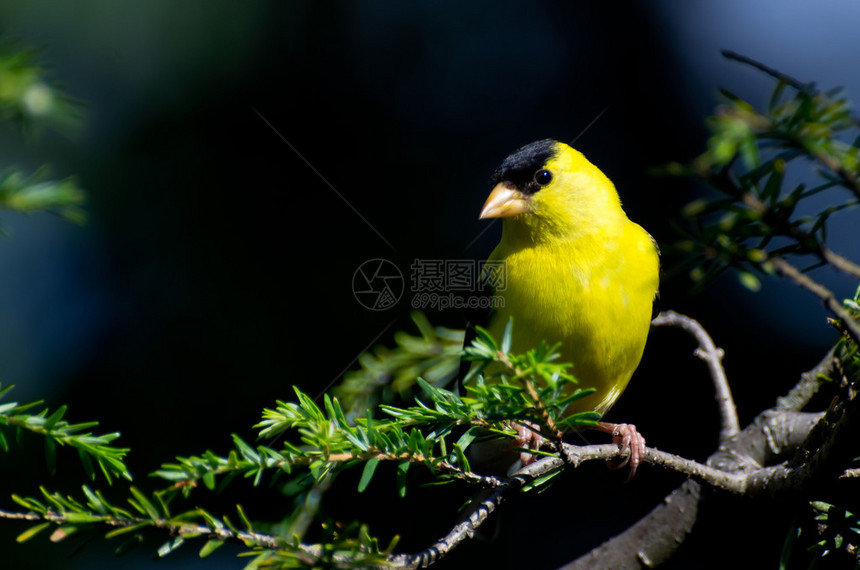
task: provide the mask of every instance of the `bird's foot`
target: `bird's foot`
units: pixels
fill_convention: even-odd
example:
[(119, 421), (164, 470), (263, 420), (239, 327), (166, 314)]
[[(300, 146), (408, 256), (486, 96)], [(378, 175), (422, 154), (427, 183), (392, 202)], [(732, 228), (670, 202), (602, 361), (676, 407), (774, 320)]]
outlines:
[[(518, 432), (514, 441), (516, 446), (528, 449), (540, 449), (543, 443), (544, 438), (539, 432), (537, 425), (525, 421), (521, 423), (514, 422), (509, 426)], [(522, 467), (528, 465), (536, 460), (536, 456), (524, 450), (520, 452), (519, 466), (515, 465), (517, 470)]]
[(627, 456), (623, 461), (611, 464), (612, 468), (621, 469), (629, 463), (630, 467), (630, 473), (629, 478), (633, 477), (646, 451), (645, 439), (637, 430), (635, 426), (631, 424), (616, 424), (604, 422), (599, 422), (597, 429), (612, 436), (613, 443), (619, 446), (619, 449), (624, 452), (629, 452)]

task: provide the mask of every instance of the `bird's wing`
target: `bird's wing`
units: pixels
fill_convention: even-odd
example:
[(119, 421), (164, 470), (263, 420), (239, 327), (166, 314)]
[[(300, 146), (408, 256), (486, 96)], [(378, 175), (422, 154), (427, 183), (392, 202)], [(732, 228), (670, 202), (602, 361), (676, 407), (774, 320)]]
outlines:
[(652, 321), (660, 313), (660, 300), (659, 283), (663, 283), (663, 266), (661, 262), (661, 252), (658, 243), (653, 236), (646, 232), (652, 243), (656, 251), (658, 260), (658, 287), (655, 292), (652, 307)]

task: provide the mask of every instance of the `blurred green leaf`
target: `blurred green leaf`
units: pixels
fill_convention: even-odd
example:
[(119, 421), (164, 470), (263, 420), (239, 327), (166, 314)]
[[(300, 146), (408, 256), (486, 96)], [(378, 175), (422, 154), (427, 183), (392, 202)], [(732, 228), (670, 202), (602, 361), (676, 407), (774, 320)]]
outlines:
[(49, 522), (43, 522), (28, 528), (28, 529), (21, 533), (16, 537), (16, 542), (21, 543), (28, 541), (34, 537), (39, 533), (53, 524)]
[(380, 461), (378, 457), (373, 457), (366, 462), (358, 485), (358, 492), (361, 493), (365, 491), (369, 485), (376, 468)]

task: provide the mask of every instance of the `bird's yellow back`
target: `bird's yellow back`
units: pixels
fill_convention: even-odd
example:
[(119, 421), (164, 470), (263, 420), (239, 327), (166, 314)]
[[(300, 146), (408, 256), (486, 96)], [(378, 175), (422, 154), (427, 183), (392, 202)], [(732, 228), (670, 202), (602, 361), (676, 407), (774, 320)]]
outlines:
[[(499, 339), (510, 316), (514, 318), (513, 350), (522, 351), (535, 347), (542, 340), (552, 343), (560, 342), (562, 361), (571, 363), (580, 387), (596, 389), (596, 394), (575, 402), (570, 412), (593, 410), (604, 413), (620, 395), (640, 362), (649, 330), (653, 303), (658, 287), (659, 260), (656, 244), (648, 233), (626, 217), (613, 183), (579, 152), (560, 142), (540, 141), (546, 151), (531, 159), (526, 155), (506, 177), (504, 164), (494, 176), (497, 187), (514, 193), (525, 202), (517, 206), (513, 215), (504, 215), (503, 236), (489, 259), (505, 261), (505, 285), (494, 293), (504, 298), (504, 306), (496, 310), (488, 329)], [(535, 182), (539, 179), (551, 179), (546, 185)]]

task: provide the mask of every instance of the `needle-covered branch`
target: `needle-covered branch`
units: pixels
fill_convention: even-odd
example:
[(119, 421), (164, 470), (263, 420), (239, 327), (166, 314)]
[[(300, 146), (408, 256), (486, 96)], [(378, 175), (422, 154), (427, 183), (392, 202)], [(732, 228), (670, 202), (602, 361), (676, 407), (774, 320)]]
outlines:
[[(117, 476), (131, 481), (131, 474), (123, 461), (130, 449), (115, 447), (111, 444), (121, 435), (117, 432), (95, 435), (90, 430), (99, 425), (96, 421), (73, 424), (63, 419), (67, 411), (67, 406), (62, 406), (52, 412), (46, 407), (34, 414), (28, 410), (40, 407), (41, 401), (22, 405), (15, 402), (0, 403), (0, 451), (9, 451), (9, 433), (19, 435), (23, 432), (30, 432), (41, 436), (44, 441), (46, 459), (51, 473), (56, 471), (58, 447), (68, 446), (77, 450), (78, 455), (88, 477), (93, 481), (96, 477), (96, 466), (109, 483)], [(15, 387), (11, 385), (0, 389), (0, 401)]]
[[(727, 51), (726, 56), (764, 71), (779, 81), (770, 100), (762, 110), (729, 92), (724, 92), (727, 101), (707, 123), (712, 133), (706, 151), (690, 165), (673, 164), (666, 168), (666, 173), (699, 179), (716, 191), (717, 196), (697, 199), (686, 206), (684, 214), (693, 221), (684, 230), (689, 239), (678, 244), (678, 249), (691, 255), (687, 261), (694, 266), (689, 274), (701, 286), (729, 268), (737, 269), (742, 284), (756, 291), (761, 286), (757, 274), (772, 272), (769, 259), (813, 254), (821, 265), (828, 265), (860, 281), (860, 265), (834, 252), (827, 244), (827, 227), (831, 217), (860, 203), (860, 123), (851, 116), (849, 103), (839, 89), (823, 92), (816, 89), (814, 84), (801, 82), (748, 58)], [(801, 164), (805, 158), (821, 167), (793, 188), (786, 188), (788, 169)], [(830, 206), (823, 208), (811, 204), (810, 198), (824, 193), (830, 198)], [(814, 208), (812, 216), (799, 213)]]
[[(616, 460), (624, 456), (615, 445), (549, 447), (551, 452), (511, 476), (503, 477), (472, 472), (465, 452), (471, 443), (487, 436), (512, 436), (504, 422), (513, 419), (563, 418), (564, 406), (558, 384), (564, 379), (565, 367), (554, 363), (553, 353), (542, 347), (523, 356), (504, 352), (509, 343), (496, 344), (490, 337), (479, 339), (471, 355), (479, 365), (497, 362), (501, 383), (487, 382), (477, 375), (468, 385), (467, 397), (418, 381), (424, 395), (411, 407), (380, 406), (383, 417), (367, 416), (353, 422), (346, 417), (337, 400), (325, 396), (322, 407), (298, 390), (295, 402), (279, 402), (276, 408), (265, 411), (260, 435), (283, 437), (280, 447), (252, 446), (234, 435), (234, 448), (225, 458), (210, 452), (168, 463), (153, 475), (168, 481), (169, 486), (149, 496), (130, 488), (129, 507), (112, 506), (100, 492), (84, 488), (84, 501), (44, 491), (41, 499), (15, 497), (26, 512), (1, 511), (0, 518), (38, 522), (21, 536), (23, 541), (52, 526), (55, 541), (78, 531), (104, 527), (110, 537), (128, 534), (133, 546), (144, 531), (173, 535), (158, 551), (164, 556), (195, 538), (204, 543), (200, 553), (206, 555), (225, 542), (244, 543), (260, 561), (305, 565), (324, 564), (335, 567), (390, 565), (411, 568), (433, 564), (473, 537), (481, 525), (513, 492), (538, 489), (552, 481), (565, 469), (575, 469), (587, 462)], [(298, 539), (286, 540), (251, 523), (238, 506), (240, 525), (196, 508), (177, 512), (177, 502), (200, 486), (216, 490), (232, 483), (238, 475), (255, 483), (284, 477), (309, 489), (316, 484), (330, 485), (341, 471), (362, 466), (359, 491), (367, 489), (381, 461), (398, 464), (397, 486), (406, 492), (405, 466), (421, 464), (435, 481), (461, 481), (490, 491), (472, 514), (423, 551), (414, 554), (394, 553), (395, 542), (383, 549), (363, 525), (330, 533), (329, 542), (310, 544)], [(696, 505), (680, 506), (698, 498), (701, 486), (745, 496), (782, 496), (804, 488), (823, 473), (845, 474), (845, 458), (845, 434), (856, 427), (856, 401), (833, 409), (813, 445), (807, 436), (822, 414), (797, 413), (814, 389), (796, 388), (773, 409), (733, 436), (704, 464), (648, 447), (642, 463), (689, 476), (689, 482), (631, 531), (650, 529), (658, 519), (675, 542), (688, 531)], [(835, 369), (854, 376), (858, 368), (847, 360), (844, 346), (837, 356), (845, 363), (833, 369), (833, 357), (802, 377), (801, 386), (820, 382), (821, 375)], [(709, 335), (685, 316), (666, 312), (658, 323), (685, 326), (702, 342)], [(557, 384), (531, 389), (513, 384), (532, 374), (553, 376)], [(718, 349), (710, 341), (701, 351), (719, 369)], [(660, 558), (654, 549), (638, 553), (652, 561)], [(612, 544), (610, 551), (629, 551)], [(796, 449), (792, 463), (785, 460)]]
[[(24, 513), (0, 511), (0, 518), (29, 521), (40, 523), (24, 532), (19, 540), (28, 540), (52, 525), (56, 527), (51, 540), (60, 541), (75, 532), (98, 525), (112, 528), (107, 534), (108, 539), (149, 529), (164, 530), (178, 537), (166, 542), (158, 552), (165, 556), (190, 539), (205, 539), (207, 551), (215, 548), (209, 543), (237, 542), (247, 546), (278, 550), (282, 555), (304, 560), (306, 564), (318, 563), (326, 549), (322, 546), (297, 543), (286, 543), (278, 537), (254, 530), (239, 507), (239, 516), (246, 528), (240, 529), (226, 517), (219, 519), (201, 509), (197, 509), (172, 515), (170, 505), (175, 496), (159, 492), (150, 499), (132, 487), (131, 509), (117, 507), (108, 502), (100, 492), (84, 487), (85, 502), (43, 490), (43, 500), (15, 497), (16, 502), (28, 510)], [(621, 452), (614, 444), (582, 446), (565, 444), (564, 460), (556, 456), (543, 458), (527, 466), (508, 478), (486, 478), (494, 489), (477, 510), (429, 548), (417, 554), (388, 554), (386, 562), (395, 567), (411, 568), (427, 566), (439, 560), (464, 541), (474, 536), (477, 530), (508, 495), (566, 468), (576, 468), (587, 462), (616, 460)], [(735, 493), (765, 493), (789, 476), (786, 470), (775, 467), (763, 467), (742, 473), (731, 473), (668, 453), (648, 448), (642, 462), (680, 473), (719, 489)], [(380, 551), (358, 549), (352, 556), (342, 555), (331, 560), (336, 566), (348, 567), (357, 563), (356, 554), (362, 553), (362, 564), (371, 564)], [(812, 423), (808, 418), (801, 418), (807, 426)], [(798, 433), (794, 425), (790, 430)]]
[(296, 402), (278, 402), (277, 408), (264, 410), (260, 438), (287, 437), (278, 450), (263, 444), (253, 447), (234, 435), (234, 449), (225, 458), (209, 451), (200, 456), (182, 457), (164, 466), (153, 475), (167, 480), (187, 494), (201, 482), (212, 491), (218, 487), (216, 478), (241, 475), (259, 484), (267, 471), (273, 477), (288, 476), (298, 469), (306, 469), (317, 483), (331, 473), (350, 468), (357, 463), (366, 463), (361, 491), (365, 488), (374, 474), (375, 465), (382, 461), (425, 465), (434, 473), (487, 486), (495, 486), (494, 479), (471, 472), (465, 452), (473, 440), (515, 435), (509, 424), (513, 421), (540, 421), (550, 417), (553, 427), (591, 426), (596, 418), (595, 414), (575, 414), (565, 417), (564, 412), (571, 402), (590, 395), (590, 390), (565, 390), (575, 380), (566, 371), (567, 365), (556, 363), (557, 354), (543, 346), (520, 356), (506, 351), (510, 344), (509, 331), (507, 341), (500, 346), (485, 333), (472, 347), (468, 356), (477, 363), (477, 370), (483, 370), (491, 362), (503, 364), (493, 375), (497, 382), (478, 374), (467, 381), (465, 397), (433, 386), (419, 378), (417, 384), (424, 393), (411, 407), (379, 406), (382, 417), (375, 417), (369, 409), (363, 418), (349, 419), (337, 400), (324, 395), (322, 408), (296, 388)]
[(394, 334), (395, 348), (378, 346), (358, 357), (359, 368), (345, 373), (342, 381), (332, 389), (332, 395), (339, 399), (347, 417), (360, 417), (377, 403), (391, 403), (395, 394), (407, 394), (415, 388), (416, 379), (420, 377), (433, 386), (442, 387), (451, 383), (458, 373), (465, 331), (433, 326), (421, 311), (413, 311), (410, 316), (418, 331), (418, 335), (413, 335), (401, 330)]

